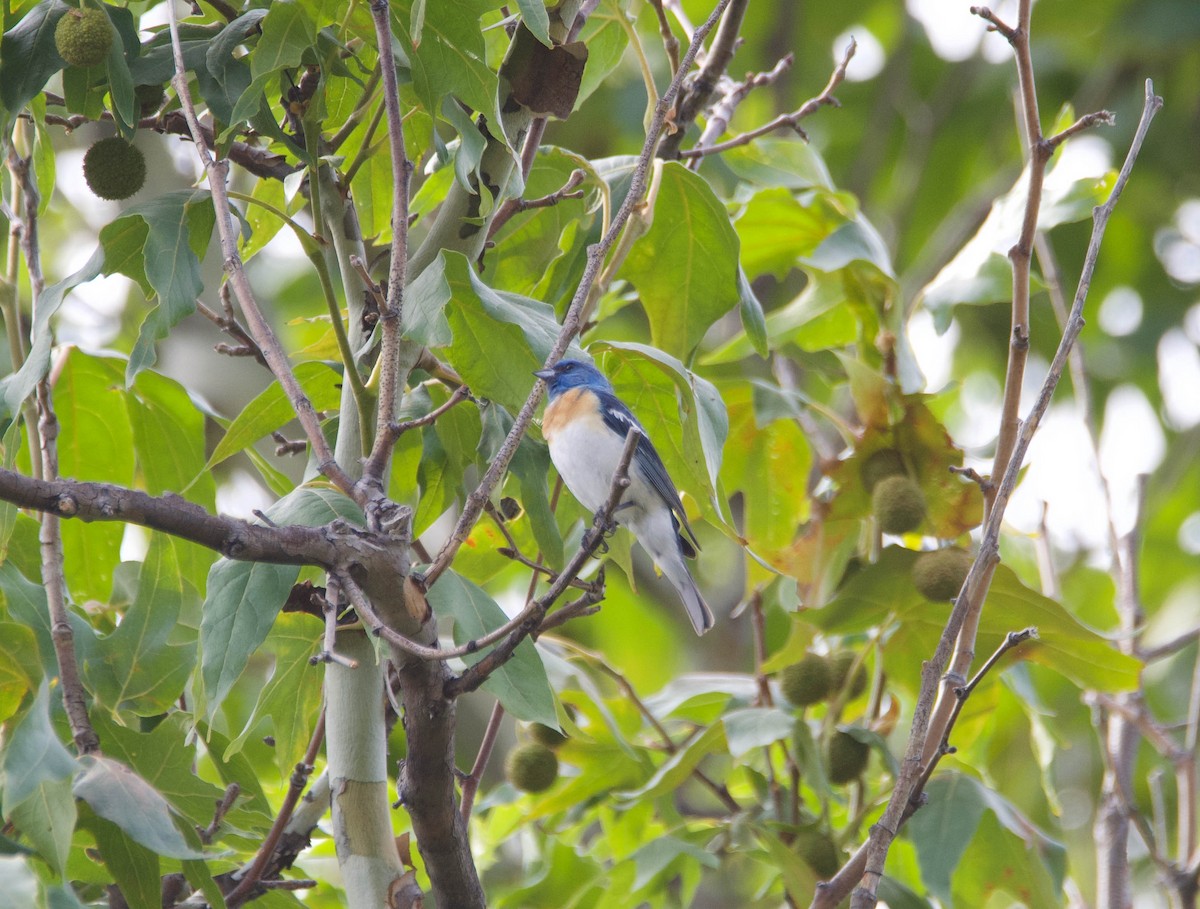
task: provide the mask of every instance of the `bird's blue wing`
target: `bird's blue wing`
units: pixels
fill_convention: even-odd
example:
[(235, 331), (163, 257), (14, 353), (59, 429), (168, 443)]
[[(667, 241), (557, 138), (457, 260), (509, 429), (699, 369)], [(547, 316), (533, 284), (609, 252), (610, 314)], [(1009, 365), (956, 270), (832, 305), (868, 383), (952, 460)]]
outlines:
[[(624, 440), (631, 426), (636, 426), (642, 432), (634, 457), (634, 463), (650, 485), (669, 507), (685, 556), (695, 557), (699, 544), (689, 523), (677, 491), (660, 457), (641, 424), (623, 402), (612, 393), (598, 392), (601, 415), (606, 426)], [(686, 536), (679, 531), (681, 526), (686, 532)]]

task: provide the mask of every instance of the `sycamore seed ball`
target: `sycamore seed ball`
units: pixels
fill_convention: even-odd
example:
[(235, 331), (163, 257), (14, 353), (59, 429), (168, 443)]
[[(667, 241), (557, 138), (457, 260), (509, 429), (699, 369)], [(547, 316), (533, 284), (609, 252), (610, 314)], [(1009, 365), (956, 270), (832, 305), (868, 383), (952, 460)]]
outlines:
[(110, 137), (94, 143), (85, 154), (83, 164), (84, 178), (91, 191), (101, 198), (112, 200), (121, 200), (130, 197), (144, 185), (146, 174), (145, 160), (141, 151), (121, 137)]
[(533, 793), (542, 792), (554, 784), (558, 775), (558, 760), (553, 751), (544, 745), (533, 742), (514, 748), (509, 754), (505, 763), (505, 773), (508, 780), (513, 786), (520, 790)]
[(825, 700), (830, 694), (832, 677), (829, 662), (823, 655), (809, 653), (797, 662), (784, 668), (780, 675), (781, 690), (788, 701), (795, 706), (800, 707), (807, 706)]
[(810, 828), (799, 831), (794, 844), (795, 851), (817, 874), (823, 880), (827, 880), (836, 874), (841, 865), (840, 856), (836, 845), (828, 835)]
[(851, 679), (850, 674), (858, 656), (852, 651), (847, 650), (835, 653), (829, 658), (831, 693), (836, 694), (849, 686), (846, 695), (848, 700), (852, 700), (860, 696), (866, 689), (868, 681), (867, 669), (864, 663), (860, 663)]
[(83, 67), (96, 66), (106, 59), (113, 42), (114, 34), (112, 26), (106, 13), (100, 9), (86, 8), (82, 9), (72, 9), (62, 16), (55, 29), (55, 44), (59, 54), (68, 64)]
[(532, 723), (526, 728), (531, 740), (548, 748), (555, 749), (564, 744), (568, 738), (564, 733), (541, 723)]
[(898, 475), (885, 478), (877, 483), (872, 495), (873, 511), (883, 532), (890, 534), (902, 534), (916, 530), (924, 520), (926, 512), (925, 500), (918, 485), (906, 476)]
[(836, 785), (846, 784), (860, 777), (865, 770), (869, 760), (870, 750), (867, 744), (859, 741), (847, 732), (837, 730), (829, 739), (826, 751), (826, 771), (830, 782)]
[(912, 579), (918, 591), (929, 600), (938, 601), (947, 601), (957, 596), (973, 562), (972, 555), (959, 547), (952, 547), (921, 553), (915, 561), (912, 570)]
[(879, 449), (866, 459), (861, 468), (861, 477), (866, 488), (870, 493), (880, 481), (892, 476), (906, 475), (906, 471), (902, 456), (894, 449)]

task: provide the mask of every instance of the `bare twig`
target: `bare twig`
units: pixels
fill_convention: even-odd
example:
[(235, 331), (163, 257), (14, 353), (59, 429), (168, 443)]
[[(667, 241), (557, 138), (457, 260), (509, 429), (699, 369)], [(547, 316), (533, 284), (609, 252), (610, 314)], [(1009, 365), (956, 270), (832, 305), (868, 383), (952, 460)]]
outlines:
[(237, 250), (237, 232), (234, 226), (225, 182), (228, 170), (228, 161), (215, 159), (211, 153), (208, 138), (197, 117), (191, 98), (179, 35), (178, 17), (173, 3), (167, 3), (176, 71), (173, 83), (188, 123), (195, 148), (208, 176), (226, 273), (249, 325), (249, 329), (288, 398), (313, 449), (318, 469), (346, 494), (354, 495), (354, 483), (334, 458), (312, 404), (296, 379), (283, 347), (258, 305)]
[(494, 705), (482, 738), (476, 758), (469, 774), (462, 782), (460, 811), (464, 822), (469, 820), (472, 812), (474, 799), (494, 746), (504, 714), (504, 708), (498, 700)]
[(583, 169), (574, 169), (565, 184), (558, 190), (545, 196), (530, 200), (519, 198), (511, 199), (503, 204), (489, 225), (488, 234), (489, 239), (495, 235), (503, 225), (515, 215), (524, 211), (555, 206), (566, 199), (578, 199), (584, 197), (584, 192), (577, 189), (587, 176)]
[[(1108, 200), (1093, 211), (1093, 231), (1066, 328), (1035, 403), (1023, 423), (1006, 470), (997, 488), (995, 504), (987, 519), (981, 547), (935, 651), (922, 670), (920, 691), (914, 710), (909, 741), (892, 797), (880, 821), (871, 829), (863, 886), (855, 890), (853, 909), (869, 909), (876, 904), (875, 893), (890, 846), (906, 812), (923, 763), (921, 759), (930, 731), (931, 707), (940, 673), (947, 662), (953, 641), (957, 638), (969, 602), (981, 601), (998, 552), (999, 529), (1005, 507), (1014, 490), (1022, 461), (1065, 369), (1068, 355), (1083, 328), (1083, 311), (1107, 223), (1125, 187), (1153, 117), (1163, 102), (1153, 91), (1153, 84), (1147, 79), (1145, 101), (1139, 125)], [(830, 890), (832, 900), (814, 904), (814, 908), (835, 905), (847, 892)]]
[[(708, 103), (726, 70), (739, 44), (739, 35), (749, 0), (733, 0), (725, 11), (712, 43), (704, 57), (699, 70), (680, 93), (671, 125), (671, 131), (664, 139), (659, 156), (670, 159), (677, 157), (680, 145), (692, 123)], [(676, 78), (690, 70), (694, 54), (679, 63), (675, 73)]]
[[(630, 187), (609, 228), (599, 242), (588, 249), (584, 273), (563, 321), (562, 327), (544, 365), (553, 366), (564, 354), (580, 327), (580, 317), (608, 253), (634, 210), (641, 202), (651, 164), (668, 115), (679, 92), (684, 74), (690, 66), (703, 42), (732, 0), (719, 0), (707, 20), (695, 33), (673, 81), (658, 103), (640, 155), (631, 177)], [(503, 476), (542, 399), (545, 384), (539, 380), (534, 384), (529, 396), (518, 413), (507, 436), (478, 485), (467, 498), (455, 527), (427, 574), (428, 583), (433, 584), (450, 564), (482, 512), (483, 506)]]
[(846, 69), (856, 50), (856, 42), (852, 38), (843, 57), (832, 73), (828, 82), (821, 92), (790, 113), (781, 115), (760, 127), (719, 143), (697, 147), (680, 152), (679, 157), (686, 159), (703, 157), (746, 145), (762, 136), (780, 129), (792, 129), (807, 142), (807, 136), (799, 124), (801, 120), (809, 116), (823, 106), (840, 106), (833, 94), (845, 78)]
[(297, 764), (289, 780), (289, 787), (273, 824), (252, 862), (239, 877), (237, 885), (225, 896), (226, 904), (230, 909), (234, 909), (253, 898), (258, 888), (265, 885), (262, 877), (289, 822), (311, 774), (324, 739), (325, 727), (325, 713), (322, 709), (302, 762)]
[[(42, 580), (45, 591), (52, 641), (61, 681), (63, 702), (77, 752), (82, 756), (99, 750), (99, 739), (87, 713), (87, 696), (80, 675), (74, 647), (74, 633), (66, 603), (62, 537), (58, 517), (53, 514), (42, 514), (39, 535)], [(29, 280), (33, 318), (35, 324), (45, 284), (40, 253), (38, 212), (40, 197), (29, 159), (19, 156), (11, 144), (8, 150), (8, 163), (23, 206), (18, 237)], [(43, 376), (36, 385), (36, 434), (40, 444), (40, 457), (34, 462), (40, 464), (41, 476), (50, 481), (58, 479), (58, 458), (57, 439), (59, 426), (53, 404), (51, 379)], [(20, 333), (20, 325), (9, 324), (9, 333)]]
[[(704, 128), (693, 149), (698, 149), (713, 145), (727, 130), (737, 108), (749, 95), (754, 89), (773, 84), (794, 65), (794, 55), (790, 53), (780, 59), (772, 70), (767, 72), (751, 73), (742, 82), (737, 82), (726, 76), (721, 81), (721, 97), (712, 106), (708, 112)], [(687, 163), (690, 169), (697, 170), (703, 158), (696, 156)]]
[(363, 468), (363, 482), (381, 487), (392, 446), (387, 440), (387, 428), (393, 419), (401, 390), (408, 377), (400, 374), (400, 359), (403, 336), (403, 304), (408, 262), (409, 184), (412, 167), (405, 150), (403, 125), (393, 53), (390, 4), (385, 0), (372, 0), (370, 7), (375, 26), (390, 146), (393, 189), (392, 230), (393, 234), (386, 303), (381, 309), (382, 333), (379, 360), (379, 393), (375, 444)]
[(213, 818), (209, 825), (204, 828), (196, 827), (198, 833), (202, 842), (207, 845), (212, 843), (225, 817), (232, 808), (241, 791), (241, 787), (235, 781), (228, 785), (222, 798), (216, 802)]
[(470, 398), (469, 387), (460, 384), (452, 393), (446, 402), (423, 416), (404, 421), (389, 423), (380, 437), (388, 440), (386, 444), (391, 445), (404, 433), (410, 430), (433, 424), (439, 417), (459, 403)]

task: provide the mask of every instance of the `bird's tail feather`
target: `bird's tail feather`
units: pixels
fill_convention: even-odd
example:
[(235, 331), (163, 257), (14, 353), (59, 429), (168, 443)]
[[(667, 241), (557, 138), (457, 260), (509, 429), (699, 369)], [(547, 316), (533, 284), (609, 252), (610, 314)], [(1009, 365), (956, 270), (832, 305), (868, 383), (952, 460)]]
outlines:
[(713, 613), (707, 604), (681, 558), (677, 557), (672, 560), (664, 560), (664, 564), (660, 564), (664, 574), (678, 593), (697, 635), (702, 635), (712, 628), (715, 621)]

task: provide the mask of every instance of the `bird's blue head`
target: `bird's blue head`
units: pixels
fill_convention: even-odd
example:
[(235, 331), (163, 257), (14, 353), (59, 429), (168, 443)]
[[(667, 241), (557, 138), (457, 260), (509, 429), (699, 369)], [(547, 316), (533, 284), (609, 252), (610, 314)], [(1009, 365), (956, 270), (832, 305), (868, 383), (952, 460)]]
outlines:
[(611, 385), (601, 372), (592, 364), (572, 359), (563, 359), (552, 367), (536, 371), (534, 375), (546, 381), (549, 396), (551, 400), (569, 389), (577, 387), (585, 387), (598, 391), (612, 392)]

